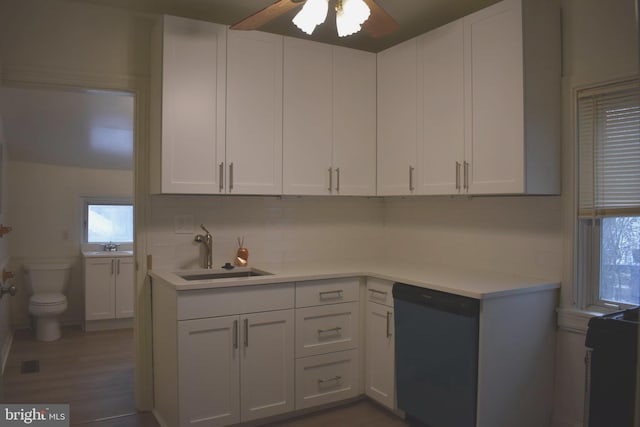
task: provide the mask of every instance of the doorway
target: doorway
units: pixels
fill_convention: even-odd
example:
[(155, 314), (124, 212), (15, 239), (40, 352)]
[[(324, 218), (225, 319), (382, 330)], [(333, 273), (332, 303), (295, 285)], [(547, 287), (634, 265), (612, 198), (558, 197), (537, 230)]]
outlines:
[[(6, 220), (13, 228), (7, 248), (18, 294), (10, 300), (10, 324), (16, 331), (4, 374), (1, 401), (44, 403), (47, 397), (27, 387), (19, 390), (12, 376), (19, 375), (19, 384), (40, 383), (40, 389), (49, 390), (56, 403), (65, 396), (61, 391), (72, 388), (77, 394), (71, 407), (72, 424), (76, 424), (135, 413), (134, 379), (135, 345), (131, 318), (128, 328), (85, 332), (85, 305), (83, 249), (96, 249), (102, 245), (87, 240), (83, 213), (84, 201), (88, 198), (134, 200), (134, 141), (135, 95), (129, 92), (52, 87), (0, 87), (0, 116), (4, 125), (5, 167), (3, 185), (7, 189)], [(69, 262), (72, 267), (66, 294), (69, 308), (60, 316), (62, 339), (51, 342), (37, 342), (32, 334), (33, 324), (28, 308), (29, 299), (22, 267), (27, 262)], [(103, 397), (108, 390), (116, 390), (117, 399), (91, 399), (92, 393), (103, 388)], [(121, 243), (133, 249), (133, 241)], [(132, 288), (136, 280), (131, 277)]]

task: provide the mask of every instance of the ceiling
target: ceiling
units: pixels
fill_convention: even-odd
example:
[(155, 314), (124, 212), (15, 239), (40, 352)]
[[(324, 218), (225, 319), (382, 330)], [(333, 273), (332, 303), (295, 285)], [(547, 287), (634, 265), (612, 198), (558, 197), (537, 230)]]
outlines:
[(29, 88), (6, 88), (0, 88), (0, 115), (2, 119), (9, 160), (98, 169), (108, 169), (133, 170), (133, 134), (134, 100), (133, 95), (114, 92), (94, 91), (67, 91)]
[[(335, 22), (335, 15), (330, 11), (325, 23), (317, 27), (312, 36), (308, 36), (297, 28), (291, 21), (299, 8), (277, 18), (264, 26), (261, 31), (279, 34), (374, 52), (380, 51), (433, 29), (478, 10), (498, 2), (498, 0), (376, 0), (400, 25), (400, 29), (391, 35), (376, 39), (369, 36), (364, 31), (345, 38), (339, 38), (336, 33)], [(169, 14), (231, 25), (277, 1), (275, 0), (68, 0), (71, 1), (125, 9), (140, 13), (151, 14)]]

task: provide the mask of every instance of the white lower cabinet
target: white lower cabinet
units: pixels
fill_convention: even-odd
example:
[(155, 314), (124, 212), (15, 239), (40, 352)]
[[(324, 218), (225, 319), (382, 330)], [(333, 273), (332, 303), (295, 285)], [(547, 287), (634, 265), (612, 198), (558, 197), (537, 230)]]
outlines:
[(360, 314), (359, 304), (360, 278), (346, 278), (301, 282), (296, 284), (296, 409), (302, 409), (347, 399), (361, 394), (360, 379), (359, 344), (360, 338)]
[(162, 426), (181, 427), (192, 426), (219, 427), (294, 411), (294, 284), (280, 284), (180, 291), (153, 280), (154, 413)]
[(242, 315), (180, 321), (178, 325), (180, 425), (220, 426), (262, 418), (294, 410), (293, 398), (294, 382), (293, 340), (294, 321), (293, 310), (282, 310)]
[(367, 287), (366, 320), (365, 391), (368, 397), (391, 409), (395, 409), (395, 351), (394, 314), (392, 293), (392, 283), (378, 280), (368, 280)]
[(84, 257), (83, 291), (84, 295), (84, 320), (85, 328), (91, 329), (93, 325), (87, 325), (94, 321), (106, 321), (118, 319), (129, 319), (133, 317), (134, 311), (134, 265), (132, 256), (106, 257)]

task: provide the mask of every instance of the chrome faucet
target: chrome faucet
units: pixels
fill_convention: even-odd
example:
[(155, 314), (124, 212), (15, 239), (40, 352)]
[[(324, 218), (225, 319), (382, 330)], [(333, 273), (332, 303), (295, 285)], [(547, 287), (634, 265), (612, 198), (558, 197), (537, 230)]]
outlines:
[(212, 257), (212, 236), (207, 228), (203, 224), (199, 225), (206, 234), (202, 235), (200, 234), (196, 235), (195, 240), (196, 242), (203, 243), (205, 247), (206, 253), (206, 268), (211, 269), (213, 264)]

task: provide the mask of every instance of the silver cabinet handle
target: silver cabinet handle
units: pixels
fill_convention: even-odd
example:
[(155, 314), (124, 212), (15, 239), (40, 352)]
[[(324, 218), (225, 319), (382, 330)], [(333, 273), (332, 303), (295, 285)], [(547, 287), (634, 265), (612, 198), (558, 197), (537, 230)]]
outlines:
[(324, 333), (333, 332), (340, 332), (342, 328), (340, 327), (333, 327), (335, 328), (325, 329), (318, 329), (317, 331), (319, 335)]
[(335, 296), (331, 298), (342, 298), (342, 290), (335, 290), (331, 291), (325, 291), (319, 292), (319, 297), (320, 299), (324, 299), (327, 295), (335, 295)]
[(234, 164), (232, 161), (229, 165), (229, 191), (233, 190), (234, 184)]
[(464, 189), (468, 191), (469, 189), (469, 162), (465, 161), (464, 162)]
[(339, 192), (340, 190), (340, 167), (336, 168), (336, 191)]
[(387, 291), (383, 291), (376, 289), (372, 289), (374, 288), (368, 290), (371, 292), (377, 294), (384, 295), (384, 296), (388, 295), (388, 293)]
[(388, 311), (387, 310), (386, 319), (386, 337), (390, 337), (391, 335), (390, 328), (390, 320), (392, 313)]
[(332, 192), (333, 182), (333, 168), (331, 167), (328, 168), (329, 176), (329, 184), (328, 188), (329, 192)]
[(120, 259), (118, 259), (116, 260), (117, 264), (117, 275), (121, 274), (120, 273)]
[(244, 321), (244, 346), (247, 347), (248, 347), (249, 343), (249, 336), (248, 338), (249, 332), (248, 323), (248, 319), (245, 318)]
[(238, 319), (234, 320), (233, 329), (233, 345), (234, 349), (238, 349), (238, 332), (239, 334), (238, 325)]
[(415, 187), (414, 186), (413, 180), (414, 170), (415, 169), (413, 166), (409, 166), (409, 189), (410, 191), (414, 191)]
[(460, 190), (460, 169), (461, 165), (460, 162), (456, 161), (455, 166), (456, 182), (455, 186), (456, 190)]
[(340, 381), (342, 377), (340, 376), (334, 376), (334, 377), (322, 379), (319, 379), (317, 380), (319, 384), (322, 384), (327, 382), (336, 381)]
[(114, 267), (115, 259), (112, 259), (111, 262), (111, 275), (114, 275)]
[(219, 165), (219, 191), (222, 192), (223, 192), (224, 186), (224, 182), (223, 184), (224, 178), (224, 164), (222, 161)]

